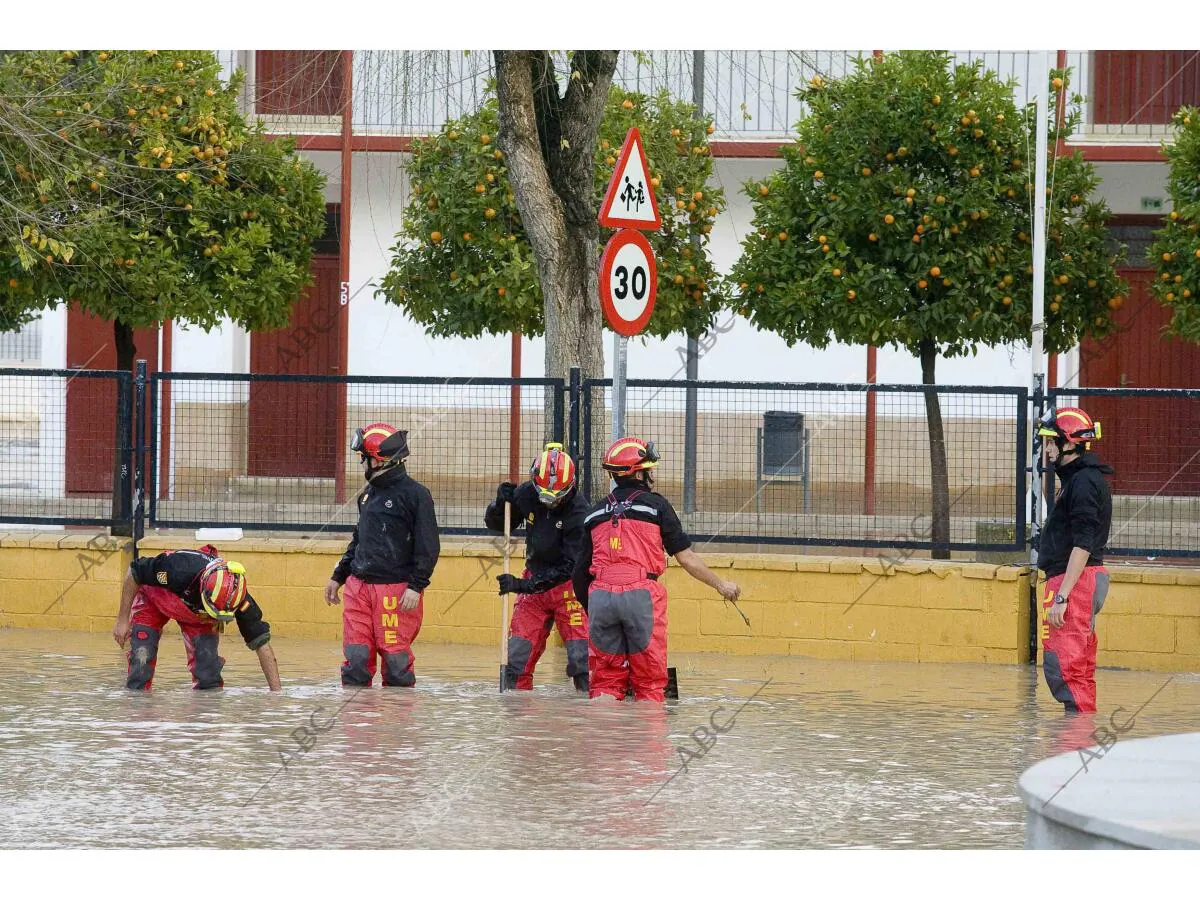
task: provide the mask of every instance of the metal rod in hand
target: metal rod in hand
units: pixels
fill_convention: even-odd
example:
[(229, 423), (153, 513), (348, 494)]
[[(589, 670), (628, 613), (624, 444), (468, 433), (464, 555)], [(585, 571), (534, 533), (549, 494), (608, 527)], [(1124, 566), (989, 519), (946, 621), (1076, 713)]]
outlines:
[(738, 605), (736, 600), (731, 600), (727, 602), (729, 602), (733, 605), (735, 609), (744, 621), (747, 627), (750, 627), (751, 623), (750, 620)]
[[(508, 593), (503, 593), (502, 598), (502, 609), (501, 656), (499, 689), (501, 693), (505, 690), (506, 672), (508, 662), (508, 639), (509, 627), (508, 604)], [(503, 574), (510, 575), (511, 519), (511, 503), (506, 501), (504, 507), (504, 538), (503, 561)]]

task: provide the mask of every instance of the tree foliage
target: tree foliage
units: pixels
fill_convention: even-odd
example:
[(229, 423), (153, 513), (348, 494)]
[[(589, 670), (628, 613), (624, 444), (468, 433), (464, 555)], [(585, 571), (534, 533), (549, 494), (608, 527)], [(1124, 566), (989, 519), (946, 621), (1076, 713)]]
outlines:
[[(446, 124), (439, 134), (416, 143), (407, 170), (413, 187), (389, 270), (377, 293), (403, 308), (433, 335), (472, 337), (518, 331), (530, 336), (544, 333), (544, 300), (533, 253), (509, 183), (504, 155), (496, 146), (499, 116), (496, 96), (492, 92), (478, 110)], [(709, 329), (724, 301), (720, 281), (706, 248), (713, 221), (725, 208), (724, 192), (707, 184), (713, 166), (707, 140), (712, 122), (694, 118), (692, 104), (672, 100), (665, 91), (652, 97), (611, 87), (595, 153), (595, 216), (614, 169), (629, 126), (640, 128), (663, 228), (647, 235), (657, 257), (658, 291), (654, 313), (646, 330), (657, 337), (683, 331), (697, 336)], [(601, 239), (606, 241), (612, 231), (601, 229)]]
[(312, 242), (324, 228), (323, 178), (310, 163), (294, 156), (290, 142), (266, 140), (260, 125), (249, 126), (237, 108), (241, 74), (226, 84), (220, 80), (220, 65), (212, 51), (40, 51), (13, 53), (0, 60), (0, 263), (0, 329), (18, 326), (32, 310), (67, 300), (124, 328), (153, 326), (167, 318), (211, 328), (225, 315), (249, 330), (286, 326), (292, 305), (307, 282)]
[(1174, 116), (1176, 129), (1175, 142), (1164, 150), (1170, 162), (1168, 189), (1173, 207), (1163, 230), (1159, 231), (1151, 250), (1157, 260), (1157, 278), (1154, 285), (1154, 294), (1162, 302), (1172, 308), (1171, 331), (1191, 341), (1200, 342), (1200, 109), (1186, 106)]
[[(754, 226), (732, 275), (741, 287), (739, 307), (760, 328), (777, 332), (788, 341), (824, 346), (830, 341), (902, 346), (914, 353), (931, 344), (941, 355), (962, 355), (983, 344), (1028, 340), (1031, 324), (1034, 107), (1017, 110), (1010, 85), (977, 64), (953, 66), (946, 52), (901, 52), (861, 62), (845, 80), (827, 83), (817, 78), (799, 92), (811, 113), (797, 125), (797, 141), (784, 150), (785, 166), (765, 180), (745, 185), (754, 207)], [(1099, 179), (1078, 153), (1052, 160), (1049, 197), (1045, 344), (1052, 353), (1070, 348), (1084, 334), (1104, 335), (1112, 329), (1111, 311), (1120, 306), (1125, 289), (1104, 243), (1105, 203), (1091, 196)], [(1051, 121), (1051, 149), (1075, 127), (1077, 96), (1061, 127)], [(1066, 92), (1066, 72), (1054, 72), (1054, 89)]]

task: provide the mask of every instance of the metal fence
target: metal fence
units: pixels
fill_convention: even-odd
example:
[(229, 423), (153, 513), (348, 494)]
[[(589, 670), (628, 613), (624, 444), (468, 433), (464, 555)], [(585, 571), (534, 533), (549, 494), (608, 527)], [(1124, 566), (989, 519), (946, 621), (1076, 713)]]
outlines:
[[(934, 396), (941, 420), (947, 467), (949, 541), (942, 548), (958, 550), (1020, 551), (1025, 545), (1027, 394), (1023, 388), (809, 383), (630, 380), (627, 384), (625, 433), (654, 440), (663, 459), (656, 471), (656, 487), (673, 500), (689, 533), (704, 542), (934, 549), (931, 444), (927, 405)], [(593, 494), (608, 489), (597, 463), (610, 435), (611, 380), (589, 380), (582, 387), (581, 475)]]
[(130, 373), (114, 371), (7, 368), (0, 370), (0, 523), (22, 523), (44, 525), (68, 525), (129, 526), (133, 513), (134, 479), (133, 380)]
[(411, 455), (407, 465), (410, 474), (433, 492), (443, 533), (483, 533), (482, 512), (495, 487), (509, 472), (514, 403), (518, 410), (517, 459), (523, 472), (547, 436), (563, 440), (565, 383), (560, 379), (446, 378), (162, 373), (151, 376), (150, 524), (155, 527), (241, 526), (245, 528), (297, 531), (349, 531), (357, 519), (355, 498), (364, 480), (358, 458), (347, 449), (356, 428), (382, 421), (407, 430)]
[(1101, 438), (1092, 449), (1116, 470), (1110, 481), (1113, 497), (1113, 519), (1106, 553), (1113, 556), (1138, 557), (1200, 557), (1200, 390), (1115, 388), (1058, 388), (1049, 392), (1057, 407), (1080, 406), (1101, 423)]
[[(0, 523), (120, 526), (140, 531), (144, 509), (151, 527), (239, 526), (250, 529), (343, 533), (353, 527), (362, 473), (348, 446), (355, 428), (380, 420), (409, 430), (411, 474), (431, 489), (445, 533), (482, 534), (482, 508), (514, 467), (521, 475), (546, 439), (563, 440), (579, 459), (583, 488), (594, 499), (609, 489), (599, 461), (611, 433), (611, 382), (604, 380), (434, 378), (164, 373), (138, 378), (123, 372), (0, 368)], [(654, 440), (663, 456), (656, 482), (698, 541), (737, 544), (935, 549), (929, 396), (937, 396), (945, 447), (949, 550), (1021, 553), (1026, 545), (1028, 395), (1024, 388), (902, 385), (631, 380), (626, 391), (626, 432)], [(1049, 392), (1055, 405), (1082, 405), (1106, 426), (1096, 451), (1113, 466), (1113, 525), (1107, 553), (1120, 557), (1200, 557), (1200, 389), (1060, 388)]]

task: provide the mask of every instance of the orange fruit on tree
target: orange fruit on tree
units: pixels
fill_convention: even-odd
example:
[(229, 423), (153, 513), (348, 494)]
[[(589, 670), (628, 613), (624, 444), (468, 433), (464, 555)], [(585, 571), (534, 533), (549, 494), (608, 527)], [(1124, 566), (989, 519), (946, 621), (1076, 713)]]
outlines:
[(693, 195), (693, 199), (697, 202), (703, 200), (703, 193), (700, 191), (696, 191)]
[(442, 235), (440, 231), (431, 231), (430, 237), (431, 241), (435, 244), (440, 243), (442, 239)]
[(1053, 88), (1057, 91), (1062, 89), (1064, 84), (1063, 79), (1059, 77), (1055, 77), (1052, 82)]
[(479, 194), (485, 193), (486, 189), (485, 185), (481, 183), (477, 183), (475, 187), (475, 193)]
[(503, 297), (506, 293), (506, 287), (498, 287), (497, 292), (498, 296)]
[(1108, 307), (1113, 310), (1119, 309), (1123, 304), (1123, 299), (1119, 297), (1114, 297), (1108, 301)]
[(633, 109), (634, 105), (632, 101), (627, 98), (622, 103), (622, 108), (628, 110)]
[(1052, 302), (1049, 306), (1050, 312), (1058, 312), (1060, 308), (1060, 304), (1057, 302)]
[(878, 239), (876, 234), (874, 233), (869, 233), (868, 238), (868, 240), (872, 242), (876, 242)]
[(683, 275), (676, 274), (673, 279), (673, 283), (677, 285), (683, 283), (684, 279)]
[(495, 209), (490, 207), (485, 209), (484, 214), (486, 218), (491, 219), (495, 217), (497, 213)]
[(764, 197), (769, 194), (769, 187), (766, 185), (760, 185), (759, 190), (759, 194)]
[(490, 144), (491, 140), (491, 136), (485, 133), (480, 135), (480, 142), (485, 145)]
[(1007, 306), (1011, 306), (1013, 302), (1011, 296), (1005, 296), (1002, 300), (1003, 305)]
[(847, 296), (848, 300), (854, 300), (857, 295), (855, 290), (852, 289), (847, 291)]
[(894, 223), (895, 219), (893, 215), (889, 213), (884, 216), (885, 223), (889, 225)]
[(868, 177), (872, 174), (872, 170), (868, 167), (863, 167), (861, 171), (862, 176)]
[(463, 240), (467, 242), (471, 241), (473, 236), (471, 232), (463, 232)]
[(813, 175), (814, 179), (819, 180), (823, 178), (823, 170), (816, 170)]
[(832, 275), (836, 278), (841, 276), (841, 272), (840, 268), (834, 268), (832, 271)]
[(947, 287), (951, 286), (952, 282), (952, 280), (948, 277), (947, 277), (943, 279), (943, 284), (946, 288)]
[(906, 195), (909, 199), (915, 197), (916, 193), (915, 189), (910, 188), (906, 190)]
[(921, 239), (921, 238), (920, 234), (914, 234), (911, 240), (915, 243), (919, 243)]
[(934, 265), (930, 270), (930, 275), (934, 277), (940, 277), (941, 273), (940, 267)]
[(924, 279), (920, 279), (917, 283), (918, 288), (923, 290), (928, 287), (928, 282)]
[(784, 231), (780, 231), (777, 236), (780, 241), (786, 241), (788, 238), (788, 234)]

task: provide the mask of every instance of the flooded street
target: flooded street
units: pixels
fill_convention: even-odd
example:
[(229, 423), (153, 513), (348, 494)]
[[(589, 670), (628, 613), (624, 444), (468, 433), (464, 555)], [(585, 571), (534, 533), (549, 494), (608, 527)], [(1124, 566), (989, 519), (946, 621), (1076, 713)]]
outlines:
[(164, 636), (153, 693), (132, 694), (122, 689), (124, 659), (108, 635), (0, 630), (0, 848), (120, 847), (404, 848), (1022, 847), (1024, 810), (1016, 794), (1016, 778), (1032, 762), (1093, 742), (1087, 736), (1122, 706), (1121, 723), (1171, 680), (1135, 718), (1129, 737), (1200, 730), (1200, 676), (1099, 670), (1100, 712), (1094, 722), (1064, 718), (1032, 667), (824, 661), (801, 658), (734, 658), (708, 654), (672, 654), (683, 700), (662, 706), (580, 701), (569, 688), (562, 649), (547, 652), (533, 694), (497, 693), (497, 650), (417, 644), (417, 688), (343, 691), (337, 679), (341, 648), (331, 642), (274, 639), (285, 692), (268, 695), (254, 657), (232, 634), (223, 640), (226, 690), (207, 694), (192, 691), (177, 630)]

